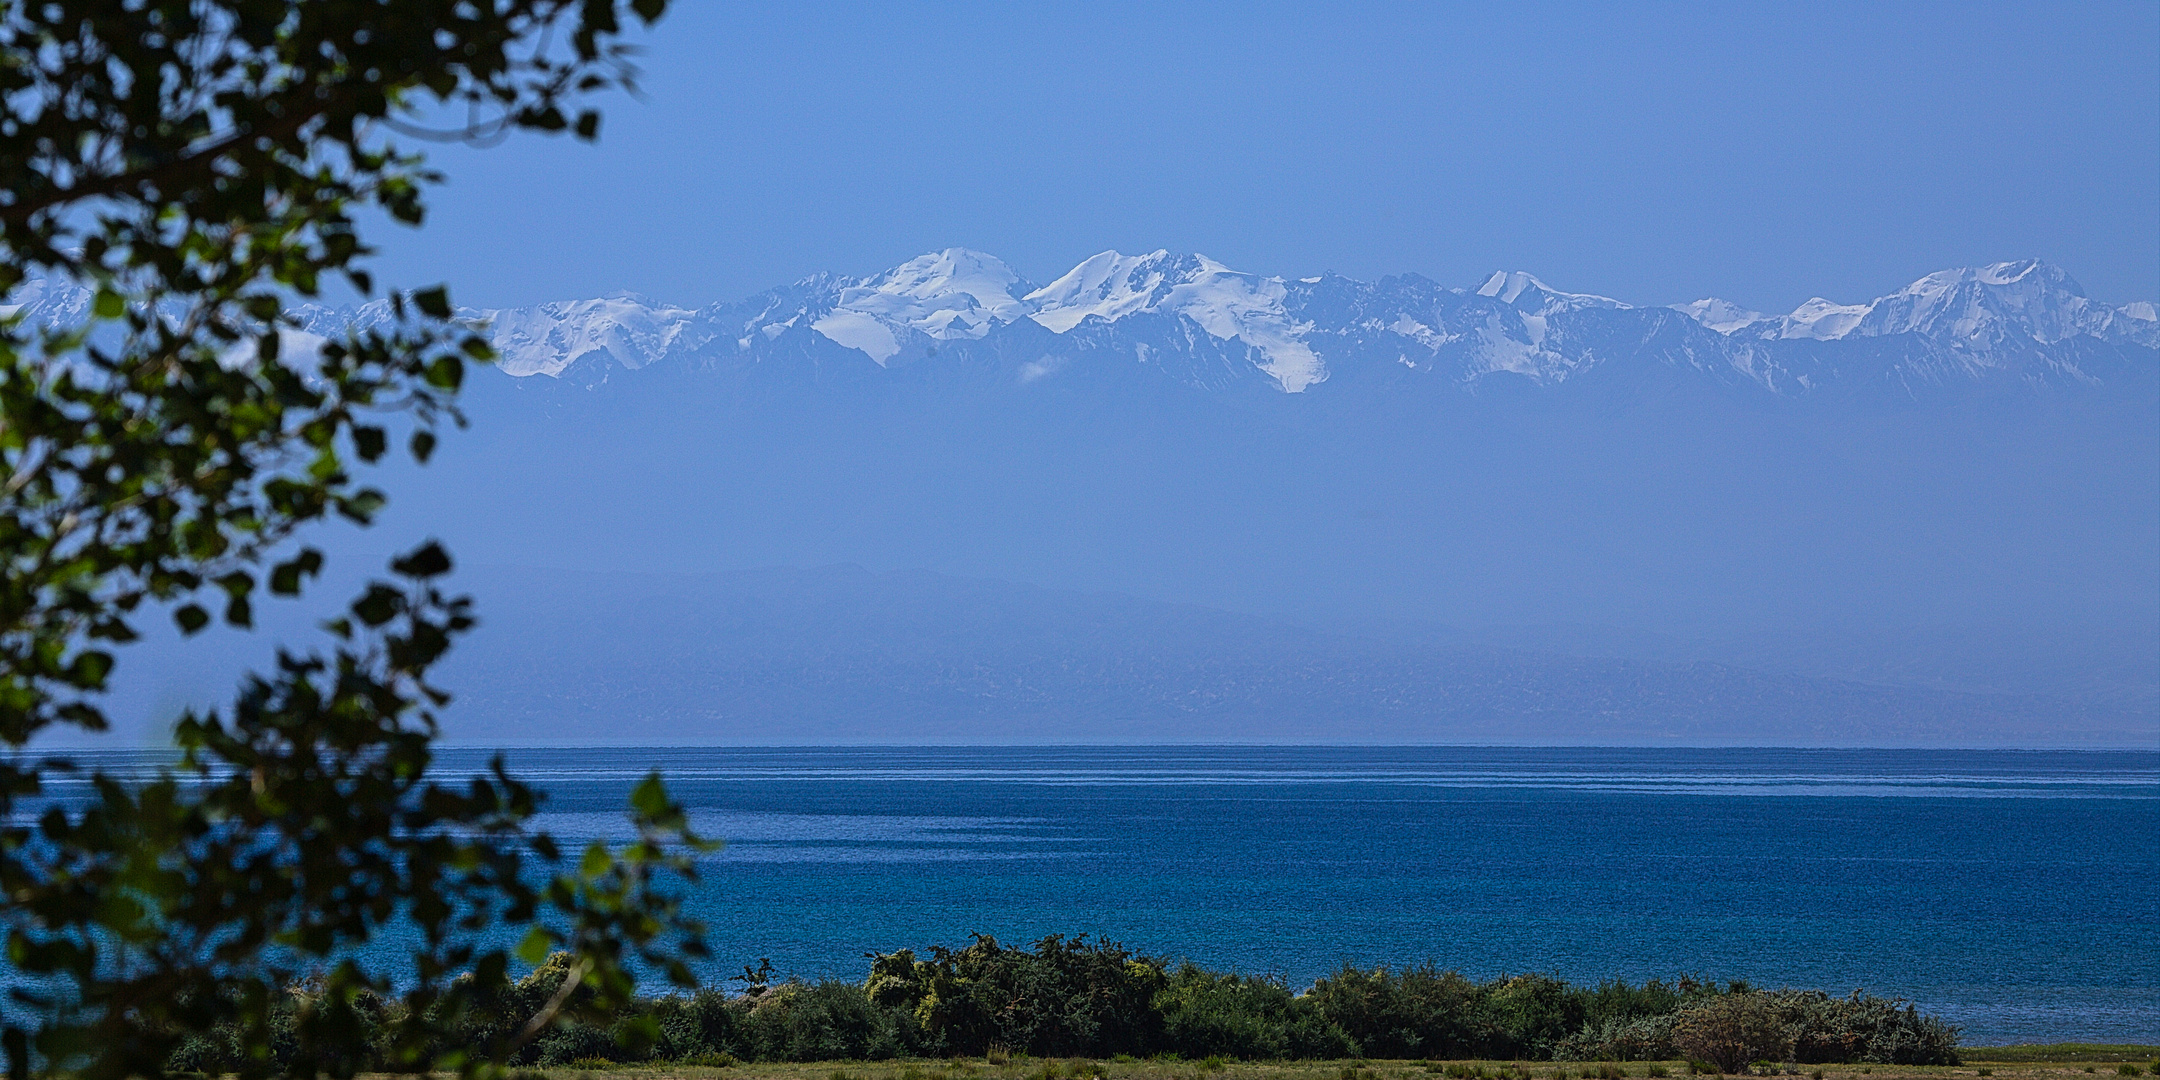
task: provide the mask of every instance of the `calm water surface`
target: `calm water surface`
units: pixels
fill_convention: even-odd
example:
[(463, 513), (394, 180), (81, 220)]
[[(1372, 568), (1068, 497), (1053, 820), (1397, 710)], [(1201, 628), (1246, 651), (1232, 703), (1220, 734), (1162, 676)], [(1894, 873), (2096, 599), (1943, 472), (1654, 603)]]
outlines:
[(510, 763), (550, 792), (550, 826), (569, 835), (618, 834), (623, 795), (646, 768), (661, 768), (704, 830), (728, 840), (695, 904), (728, 971), (765, 956), (783, 971), (861, 977), (869, 950), (1086, 932), (1207, 964), (1309, 979), (1336, 965), (1433, 961), (1479, 976), (1543, 970), (1575, 980), (1690, 975), (1908, 997), (1967, 1026), (1967, 1041), (2160, 1041), (2160, 753), (1412, 748), (912, 748), (870, 749), (515, 750)]
[[(627, 835), (621, 811), (630, 784), (658, 767), (705, 832), (726, 839), (691, 906), (712, 925), (716, 978), (766, 956), (783, 972), (861, 978), (869, 950), (963, 944), (977, 931), (1021, 943), (1049, 933), (1099, 933), (1149, 952), (1305, 982), (1339, 964), (1435, 962), (1479, 977), (1538, 970), (1576, 980), (1702, 977), (1907, 997), (1966, 1026), (1966, 1042), (2059, 1041), (2160, 1042), (2160, 752), (2079, 752), (1150, 747), (1146, 748), (580, 749), (507, 751), (511, 767), (550, 793), (546, 826), (566, 837)], [(487, 751), (447, 752), (450, 770), (478, 769)]]

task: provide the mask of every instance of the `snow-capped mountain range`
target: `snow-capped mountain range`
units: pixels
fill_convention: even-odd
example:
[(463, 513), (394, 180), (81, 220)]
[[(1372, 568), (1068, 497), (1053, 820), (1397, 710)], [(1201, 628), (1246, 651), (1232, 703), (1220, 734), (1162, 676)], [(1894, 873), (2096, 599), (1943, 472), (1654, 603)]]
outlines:
[(960, 352), (996, 356), (1018, 383), (1054, 377), (1077, 361), (1152, 363), (1193, 386), (1252, 380), (1286, 393), (1311, 393), (1360, 368), (1393, 366), (1472, 386), (1504, 374), (1555, 385), (1606, 365), (1648, 362), (1689, 369), (1780, 394), (1805, 394), (1836, 383), (1878, 383), (1910, 393), (1971, 379), (2102, 384), (2152, 362), (2160, 344), (2160, 321), (2150, 301), (2114, 307), (2092, 301), (2061, 268), (2033, 260), (1938, 272), (1863, 305), (1813, 299), (1786, 315), (1767, 315), (1712, 298), (1670, 308), (1633, 306), (1602, 296), (1558, 291), (1528, 273), (1496, 272), (1473, 288), (1448, 288), (1414, 274), (1364, 282), (1334, 275), (1289, 280), (1237, 272), (1203, 255), (1103, 252), (1043, 286), (1030, 283), (992, 255), (956, 248), (925, 255), (866, 278), (815, 276), (743, 301), (693, 310), (649, 303), (631, 296), (474, 313), (491, 321), (509, 375), (558, 377), (579, 367), (610, 364), (631, 370), (673, 360), (725, 364), (844, 349), (890, 370)]
[[(1786, 315), (1769, 315), (1714, 298), (1668, 307), (1636, 307), (1608, 297), (1555, 290), (1527, 272), (1495, 272), (1473, 288), (1448, 288), (1413, 273), (1366, 283), (1333, 274), (1292, 280), (1241, 273), (1202, 255), (1100, 253), (1040, 287), (989, 254), (952, 247), (863, 278), (819, 274), (738, 302), (683, 309), (628, 295), (463, 313), (489, 323), (508, 375), (554, 377), (677, 362), (707, 366), (852, 358), (892, 370), (943, 357), (986, 358), (1015, 383), (1026, 384), (1113, 359), (1155, 366), (1178, 382), (1205, 388), (1248, 382), (1295, 395), (1374, 370), (1422, 373), (1469, 388), (1506, 376), (1552, 386), (1613, 366), (1660, 365), (1789, 396), (1870, 385), (1909, 395), (1968, 382), (2107, 385), (2150, 380), (2160, 353), (2160, 315), (2151, 301), (2113, 307), (2090, 299), (2064, 270), (2036, 259), (1941, 271), (1861, 305), (1813, 298)], [(82, 307), (72, 288), (33, 282), (1, 309), (62, 320)], [(309, 307), (302, 341), (386, 316), (380, 303), (353, 309)]]

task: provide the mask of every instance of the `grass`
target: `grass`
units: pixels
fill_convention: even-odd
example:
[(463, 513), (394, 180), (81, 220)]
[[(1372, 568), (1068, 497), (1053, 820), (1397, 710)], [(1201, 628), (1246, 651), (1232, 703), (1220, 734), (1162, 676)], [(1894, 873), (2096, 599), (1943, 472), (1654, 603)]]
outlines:
[(2160, 1046), (2135, 1044), (2099, 1044), (2065, 1043), (2061, 1044), (2032, 1044), (1992, 1047), (1961, 1047), (1959, 1053), (1965, 1062), (2007, 1063), (2060, 1062), (2151, 1063), (2160, 1058)]
[[(1049, 1080), (1053, 1077), (1075, 1080), (1346, 1080), (1438, 1080), (1442, 1077), (1486, 1077), (1495, 1080), (1555, 1080), (1561, 1076), (1589, 1080), (1621, 1074), (1633, 1077), (1688, 1076), (1687, 1061), (1611, 1063), (1555, 1062), (1448, 1062), (1416, 1061), (1246, 1062), (1216, 1058), (1194, 1061), (1174, 1059), (1033, 1059), (1000, 1056), (1003, 1060), (969, 1059), (863, 1062), (614, 1065), (609, 1080)], [(1827, 1065), (1795, 1067), (1794, 1073), (1812, 1080), (2071, 1080), (2128, 1075), (2126, 1064), (2149, 1076), (2160, 1046), (2059, 1044), (2040, 1046), (1962, 1048), (1962, 1066)], [(591, 1073), (572, 1067), (524, 1070), (524, 1080), (580, 1080)]]

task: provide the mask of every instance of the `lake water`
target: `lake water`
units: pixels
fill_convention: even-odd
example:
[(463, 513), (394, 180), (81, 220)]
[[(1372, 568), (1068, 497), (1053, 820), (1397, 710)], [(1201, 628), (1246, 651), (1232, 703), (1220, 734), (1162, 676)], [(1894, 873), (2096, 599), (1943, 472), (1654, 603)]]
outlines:
[[(1142, 950), (1305, 982), (1338, 964), (1435, 962), (1479, 977), (1538, 970), (1576, 980), (1702, 977), (1907, 997), (1966, 1026), (1966, 1041), (2160, 1041), (2160, 752), (2098, 752), (1152, 747), (1147, 748), (523, 749), (508, 753), (513, 768), (551, 792), (548, 826), (567, 836), (620, 835), (623, 796), (648, 767), (661, 769), (704, 831), (727, 840), (693, 906), (711, 924), (720, 975), (767, 956), (781, 972), (861, 978), (866, 951), (965, 943), (976, 931), (1019, 943), (1050, 933), (1106, 935)], [(484, 754), (455, 750), (444, 764), (472, 768)]]

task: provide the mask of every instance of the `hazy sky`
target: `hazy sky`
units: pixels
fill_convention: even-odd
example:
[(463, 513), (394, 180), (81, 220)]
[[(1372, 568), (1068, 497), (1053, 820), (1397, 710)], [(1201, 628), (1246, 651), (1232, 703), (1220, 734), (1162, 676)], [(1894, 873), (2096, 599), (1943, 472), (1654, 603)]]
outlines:
[(945, 245), (987, 249), (1042, 282), (1101, 249), (1199, 251), (1246, 270), (1295, 276), (1333, 270), (1365, 279), (1408, 270), (1464, 285), (1495, 268), (1528, 269), (1554, 285), (1654, 304), (1714, 295), (1778, 312), (1814, 296), (1863, 301), (1934, 269), (2037, 255), (2060, 264), (2108, 302), (2160, 298), (2160, 6), (2145, 0), (2075, 4), (1120, 4), (760, 5), (682, 0), (646, 42), (646, 101), (614, 100), (598, 147), (531, 137), (494, 150), (437, 152), (451, 178), (422, 233), (383, 232), (391, 281), (451, 280), (461, 301), (493, 307), (629, 290), (688, 305), (735, 298), (822, 269), (864, 274)]

